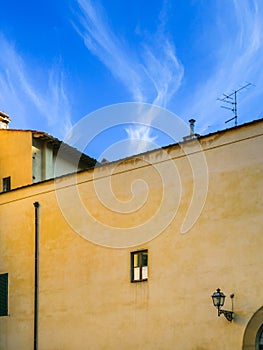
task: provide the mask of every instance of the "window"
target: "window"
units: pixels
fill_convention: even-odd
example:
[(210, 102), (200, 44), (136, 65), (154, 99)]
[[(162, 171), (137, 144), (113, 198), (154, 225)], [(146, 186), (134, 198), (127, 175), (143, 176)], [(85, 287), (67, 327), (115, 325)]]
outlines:
[(8, 314), (8, 274), (6, 273), (4, 274), (0, 274), (0, 316), (7, 316)]
[(148, 277), (148, 250), (144, 250), (142, 251), (131, 252), (131, 282), (147, 281)]
[(3, 178), (3, 192), (5, 192), (10, 191), (11, 187), (11, 177), (9, 176), (10, 177)]
[(257, 334), (256, 341), (256, 350), (263, 350), (263, 325), (262, 325), (259, 330)]

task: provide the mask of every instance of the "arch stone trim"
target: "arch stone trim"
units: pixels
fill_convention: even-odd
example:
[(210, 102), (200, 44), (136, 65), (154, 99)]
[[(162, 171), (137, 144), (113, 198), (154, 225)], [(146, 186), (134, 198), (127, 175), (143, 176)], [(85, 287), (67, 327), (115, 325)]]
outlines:
[(255, 346), (256, 338), (259, 328), (262, 326), (263, 322), (263, 307), (261, 307), (252, 317), (248, 323), (248, 324), (245, 331), (243, 339), (243, 345), (242, 350), (255, 350)]

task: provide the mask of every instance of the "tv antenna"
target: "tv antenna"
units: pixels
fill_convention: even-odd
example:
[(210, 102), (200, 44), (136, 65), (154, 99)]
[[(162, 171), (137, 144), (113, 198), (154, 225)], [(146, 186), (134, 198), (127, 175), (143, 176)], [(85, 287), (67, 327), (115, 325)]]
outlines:
[(247, 84), (243, 86), (229, 95), (223, 94), (224, 97), (220, 99), (217, 100), (221, 100), (219, 101), (232, 105), (232, 107), (222, 106), (221, 107), (232, 111), (234, 115), (235, 116), (231, 118), (224, 122), (226, 123), (231, 122), (229, 121), (235, 120), (235, 126), (237, 126), (237, 121), (238, 117), (237, 112), (237, 94), (242, 90), (246, 88), (251, 85), (252, 85), (251, 83), (247, 83)]

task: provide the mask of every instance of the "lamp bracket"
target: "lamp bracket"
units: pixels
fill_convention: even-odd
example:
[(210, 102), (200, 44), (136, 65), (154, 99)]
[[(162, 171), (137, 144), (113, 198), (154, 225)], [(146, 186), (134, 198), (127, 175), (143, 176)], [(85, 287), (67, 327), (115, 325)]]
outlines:
[(234, 317), (234, 313), (231, 311), (219, 309), (218, 311), (218, 315), (219, 317), (222, 313), (228, 321), (232, 322), (232, 321)]

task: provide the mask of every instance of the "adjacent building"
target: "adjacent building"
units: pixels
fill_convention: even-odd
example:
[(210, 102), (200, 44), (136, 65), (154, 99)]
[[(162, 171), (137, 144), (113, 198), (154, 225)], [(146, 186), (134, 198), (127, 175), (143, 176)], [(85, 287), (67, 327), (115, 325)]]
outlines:
[[(74, 172), (76, 170), (81, 170), (94, 167), (97, 161), (89, 157), (59, 140), (46, 133), (33, 130), (21, 130), (9, 129), (10, 118), (4, 113), (0, 111), (0, 140), (1, 144), (0, 161), (0, 180), (1, 178), (0, 191), (3, 192), (20, 187), (54, 178), (54, 172), (58, 176)], [(63, 148), (63, 152), (59, 152), (61, 157), (57, 158), (58, 150)], [(75, 167), (75, 159), (79, 159), (78, 168)]]

